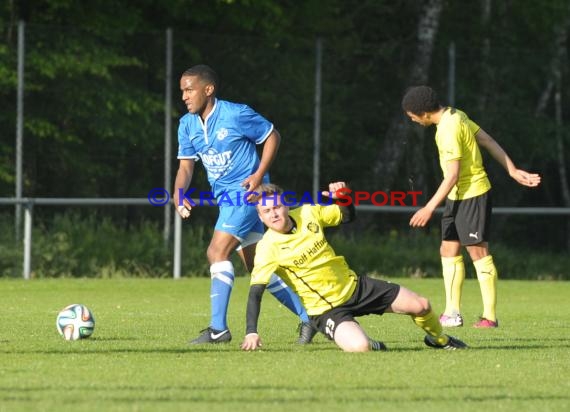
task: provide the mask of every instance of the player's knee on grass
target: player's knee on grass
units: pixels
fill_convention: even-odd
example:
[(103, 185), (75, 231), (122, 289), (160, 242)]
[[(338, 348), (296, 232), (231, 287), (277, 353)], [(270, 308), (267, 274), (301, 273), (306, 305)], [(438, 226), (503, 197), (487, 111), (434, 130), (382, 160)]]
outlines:
[(335, 342), (343, 351), (350, 352), (366, 352), (370, 350), (369, 339), (360, 326), (355, 321), (346, 321), (339, 324), (335, 329), (334, 338)]
[(365, 352), (370, 351), (370, 344), (368, 339), (363, 339), (359, 337), (358, 338), (354, 338), (350, 340), (345, 340), (340, 342), (335, 339), (335, 341), (342, 350), (346, 352)]

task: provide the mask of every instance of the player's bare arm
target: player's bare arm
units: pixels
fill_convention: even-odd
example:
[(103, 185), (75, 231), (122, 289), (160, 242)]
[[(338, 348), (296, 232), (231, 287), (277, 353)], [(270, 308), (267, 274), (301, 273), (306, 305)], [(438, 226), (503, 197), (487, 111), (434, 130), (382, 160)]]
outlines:
[(180, 188), (184, 194), (189, 187), (192, 179), (195, 163), (195, 161), (191, 159), (180, 159), (179, 166), (176, 177), (173, 191), (174, 207), (183, 219), (190, 217), (192, 206), (185, 198), (181, 204), (180, 202)]
[(258, 284), (250, 285), (246, 314), (246, 335), (241, 345), (241, 350), (251, 351), (260, 348), (262, 345), (261, 339), (258, 334), (257, 328), (261, 305), (262, 298), (266, 285)]
[[(348, 185), (344, 182), (339, 182), (329, 183), (329, 191), (321, 191), (322, 195), (334, 199), (339, 199), (339, 197), (342, 193), (342, 189), (348, 189)], [(342, 223), (348, 223), (354, 220), (356, 214), (354, 204), (350, 203), (349, 205), (345, 206), (340, 206), (342, 215)]]
[(460, 164), (460, 160), (447, 161), (447, 168), (445, 177), (436, 192), (424, 207), (417, 211), (412, 217), (409, 223), (411, 227), (423, 227), (427, 225), (437, 207), (443, 202), (457, 182), (459, 177)]
[[(281, 139), (279, 132), (275, 128), (263, 143), (263, 147), (260, 159), (260, 163), (256, 172), (245, 179), (242, 183), (243, 187), (248, 190), (253, 190), (259, 186), (262, 182), (263, 177), (268, 171), (270, 167), (277, 155)], [(253, 196), (249, 195), (248, 200)]]
[(496, 161), (502, 165), (512, 178), (520, 184), (529, 187), (535, 187), (539, 185), (541, 181), (540, 175), (535, 173), (530, 173), (522, 169), (518, 169), (504, 150), (492, 137), (481, 128), (475, 135), (478, 144), (486, 149)]

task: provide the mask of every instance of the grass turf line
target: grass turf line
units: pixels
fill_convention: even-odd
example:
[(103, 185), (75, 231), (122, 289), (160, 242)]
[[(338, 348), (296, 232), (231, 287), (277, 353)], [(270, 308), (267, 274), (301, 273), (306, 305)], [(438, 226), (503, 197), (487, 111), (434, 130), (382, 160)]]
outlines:
[[(406, 316), (391, 315), (363, 317), (361, 323), (373, 338), (383, 340), (391, 351), (384, 353), (346, 354), (320, 335), (311, 346), (295, 345), (297, 320), (268, 294), (264, 296), (260, 326), (264, 347), (261, 352), (247, 353), (239, 350), (244, 328), (248, 278), (237, 278), (230, 305), (229, 322), (234, 339), (230, 344), (189, 347), (186, 342), (195, 336), (209, 321), (209, 278), (193, 278), (176, 281), (168, 279), (89, 280), (85, 279), (0, 280), (0, 411), (168, 411), (177, 410), (208, 411), (242, 410), (287, 411), (368, 411), (387, 410), (410, 411), (478, 411), (482, 410), (521, 411), (553, 411), (570, 410), (570, 333), (570, 307), (567, 303), (570, 290), (569, 282), (499, 281), (498, 311), (501, 327), (496, 330), (479, 330), (470, 328), (482, 308), (477, 281), (467, 280), (464, 290), (463, 313), (467, 326), (448, 330), (472, 346), (468, 351), (436, 351), (423, 346), (422, 333)], [(96, 319), (95, 333), (90, 339), (67, 343), (56, 333), (55, 320), (58, 311), (70, 303), (84, 303), (92, 310)], [(437, 313), (443, 309), (443, 281), (436, 279), (394, 279), (399, 283), (430, 298)]]

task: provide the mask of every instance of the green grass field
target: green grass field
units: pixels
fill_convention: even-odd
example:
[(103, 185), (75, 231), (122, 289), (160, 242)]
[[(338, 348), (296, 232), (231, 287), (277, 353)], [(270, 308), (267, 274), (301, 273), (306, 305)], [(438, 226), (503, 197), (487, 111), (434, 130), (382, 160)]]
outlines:
[[(570, 282), (500, 281), (499, 286), (499, 311), (501, 326), (498, 330), (476, 330), (469, 326), (450, 331), (471, 346), (470, 350), (450, 352), (434, 350), (423, 346), (423, 333), (405, 316), (393, 315), (362, 317), (360, 321), (372, 337), (383, 340), (391, 350), (385, 353), (347, 354), (319, 335), (310, 346), (295, 345), (297, 320), (266, 293), (259, 327), (265, 349), (248, 354), (239, 350), (244, 327), (248, 278), (238, 278), (230, 306), (229, 320), (234, 339), (229, 345), (189, 347), (186, 342), (207, 325), (209, 318), (209, 279), (193, 278), (176, 281), (167, 279), (83, 280), (56, 279), (46, 280), (0, 280), (0, 411), (351, 411), (570, 411)], [(70, 303), (84, 303), (93, 311), (97, 322), (94, 336), (83, 341), (67, 342), (56, 333), (55, 320), (59, 310)], [(429, 297), (437, 313), (442, 309), (443, 285), (441, 280), (397, 279), (399, 283)], [(464, 292), (463, 315), (469, 323), (476, 320), (481, 305), (477, 282), (468, 279)]]

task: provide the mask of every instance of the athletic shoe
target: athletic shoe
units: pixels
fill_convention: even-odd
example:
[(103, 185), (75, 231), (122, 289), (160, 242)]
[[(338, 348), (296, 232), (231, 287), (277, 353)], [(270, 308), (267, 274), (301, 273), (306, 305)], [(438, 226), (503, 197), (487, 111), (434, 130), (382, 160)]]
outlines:
[(201, 334), (196, 338), (190, 341), (189, 344), (193, 345), (197, 344), (216, 343), (221, 343), (230, 342), (232, 338), (230, 331), (227, 329), (222, 331), (218, 331), (209, 327), (200, 332)]
[(479, 321), (474, 324), (473, 327), (478, 328), (495, 328), (499, 327), (498, 320), (494, 321), (481, 317)]
[(373, 339), (369, 339), (370, 347), (372, 351), (387, 351), (387, 347), (386, 346), (383, 342), (374, 340)]
[(298, 344), (307, 344), (311, 343), (312, 339), (316, 335), (317, 331), (309, 322), (301, 322), (298, 327), (299, 333), (299, 337), (297, 341)]
[(424, 342), (427, 346), (438, 349), (451, 350), (465, 349), (469, 347), (465, 343), (458, 339), (452, 336), (448, 336), (449, 340), (446, 345), (441, 345), (436, 342), (434, 338), (430, 335), (425, 335)]
[(444, 314), (441, 314), (439, 318), (440, 324), (444, 327), (462, 327), (463, 325), (463, 320), (462, 315), (458, 314), (454, 316), (448, 316)]

